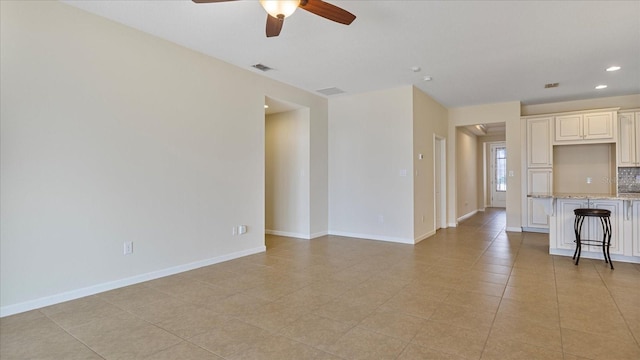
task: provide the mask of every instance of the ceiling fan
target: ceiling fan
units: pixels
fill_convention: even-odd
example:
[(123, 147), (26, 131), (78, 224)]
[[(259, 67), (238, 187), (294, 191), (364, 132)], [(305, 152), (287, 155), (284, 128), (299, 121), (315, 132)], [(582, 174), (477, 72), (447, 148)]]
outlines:
[[(266, 34), (267, 37), (274, 37), (279, 35), (283, 25), (284, 19), (292, 14), (298, 7), (325, 18), (342, 24), (349, 25), (355, 20), (356, 16), (349, 12), (341, 8), (321, 0), (260, 0), (261, 5), (267, 11)], [(214, 3), (232, 1), (237, 0), (191, 0), (196, 3)]]

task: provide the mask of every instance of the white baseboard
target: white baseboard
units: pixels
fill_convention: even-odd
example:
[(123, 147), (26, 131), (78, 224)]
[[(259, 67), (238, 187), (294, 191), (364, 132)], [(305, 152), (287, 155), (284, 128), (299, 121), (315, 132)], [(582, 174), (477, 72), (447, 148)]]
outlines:
[(430, 231), (422, 235), (417, 237), (414, 241), (415, 245), (416, 244), (436, 234), (436, 231), (434, 230), (432, 231)]
[(367, 234), (352, 233), (348, 232), (336, 231), (330, 231), (329, 234), (332, 235), (356, 238), (374, 240), (390, 242), (408, 244), (414, 244), (414, 240), (409, 238), (404, 238), (384, 236)]
[(320, 237), (328, 235), (330, 233), (327, 231), (321, 231), (323, 232), (319, 232), (311, 234), (310, 239), (314, 239)]
[(523, 227), (522, 230), (523, 232), (527, 232), (544, 233), (548, 233), (550, 232), (548, 228), (537, 228)]
[(287, 237), (299, 238), (302, 239), (313, 239), (324, 236), (330, 234), (326, 231), (319, 232), (311, 234), (312, 235), (298, 233), (286, 232), (282, 231), (265, 229), (265, 234), (272, 235)]
[(474, 215), (478, 212), (478, 210), (474, 210), (462, 216), (457, 219), (457, 222), (460, 222), (469, 218)]
[(522, 232), (522, 228), (520, 227), (506, 227), (506, 231), (509, 232)]
[(282, 231), (265, 229), (265, 234), (272, 235), (287, 237), (290, 237), (304, 239), (311, 239), (310, 235), (308, 234), (297, 233)]
[(457, 227), (458, 223), (450, 223), (449, 222), (448, 227), (455, 227), (453, 228)]
[[(611, 258), (614, 263), (615, 268), (615, 262), (620, 262), (640, 264), (640, 257), (632, 256), (625, 256), (614, 254), (610, 254)], [(603, 260), (604, 258), (602, 252), (591, 252), (582, 250), (581, 254), (581, 258), (586, 258), (590, 259)], [(561, 249), (550, 249), (548, 254), (554, 255), (565, 256), (570, 258), (572, 257), (575, 250)], [(571, 259), (569, 259), (569, 261), (574, 261)]]
[(213, 258), (194, 262), (134, 276), (105, 283), (65, 292), (19, 303), (0, 307), (0, 317), (8, 316), (76, 299), (115, 289), (168, 276), (238, 258), (267, 251), (265, 246), (261, 246), (256, 248), (244, 250)]

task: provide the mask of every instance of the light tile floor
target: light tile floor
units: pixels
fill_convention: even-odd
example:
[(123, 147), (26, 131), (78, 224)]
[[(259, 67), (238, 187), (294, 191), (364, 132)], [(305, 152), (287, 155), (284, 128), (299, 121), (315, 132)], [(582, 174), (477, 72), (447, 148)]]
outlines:
[(571, 359), (640, 360), (640, 266), (616, 262), (613, 272), (601, 261), (583, 259), (578, 267), (567, 257), (548, 256), (548, 236), (540, 233), (505, 233), (505, 211), (490, 209), (461, 223), (459, 227), (442, 230), (415, 246), (330, 236), (309, 241), (272, 236), (267, 237), (268, 252), (0, 319), (0, 359), (323, 359)]

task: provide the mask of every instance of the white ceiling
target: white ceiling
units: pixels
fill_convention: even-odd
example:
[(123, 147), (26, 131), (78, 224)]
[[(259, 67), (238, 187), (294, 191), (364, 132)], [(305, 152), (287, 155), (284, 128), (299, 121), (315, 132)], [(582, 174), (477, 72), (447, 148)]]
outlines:
[[(640, 93), (640, 1), (337, 1), (328, 1), (355, 14), (358, 18), (349, 26), (341, 25), (299, 9), (286, 21), (279, 37), (265, 38), (266, 14), (257, 1), (234, 1), (212, 4), (196, 4), (189, 0), (154, 1), (83, 0), (64, 2), (247, 69), (312, 92), (326, 88), (336, 87), (351, 94), (413, 84), (445, 106), (454, 107), (510, 101), (533, 104)], [(264, 74), (250, 66), (260, 62), (275, 69)], [(611, 65), (620, 65), (622, 70), (610, 73), (604, 70)], [(560, 83), (558, 88), (544, 89), (544, 83)], [(606, 90), (594, 90), (599, 83), (609, 85)], [(423, 81), (424, 76), (433, 76), (432, 82)], [(411, 71), (414, 66), (422, 68), (417, 72)]]

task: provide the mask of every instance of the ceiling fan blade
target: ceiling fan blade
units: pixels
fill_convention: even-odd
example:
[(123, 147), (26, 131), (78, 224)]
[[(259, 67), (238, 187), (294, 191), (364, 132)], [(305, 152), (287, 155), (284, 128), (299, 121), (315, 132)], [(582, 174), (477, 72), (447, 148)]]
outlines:
[(317, 15), (333, 21), (347, 25), (351, 24), (356, 18), (356, 16), (349, 12), (341, 8), (321, 0), (301, 0), (299, 7)]
[(215, 3), (220, 2), (237, 1), (235, 0), (191, 0), (195, 3)]
[(270, 15), (267, 15), (266, 30), (266, 36), (269, 37), (274, 37), (279, 35), (281, 31), (283, 24), (284, 20), (284, 16), (274, 17)]

